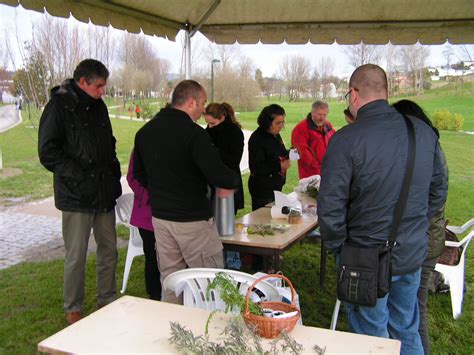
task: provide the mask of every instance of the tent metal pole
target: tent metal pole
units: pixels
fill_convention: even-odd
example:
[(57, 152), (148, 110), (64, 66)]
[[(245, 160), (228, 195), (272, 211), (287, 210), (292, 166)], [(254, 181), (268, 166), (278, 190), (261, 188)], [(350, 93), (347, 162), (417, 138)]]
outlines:
[(191, 38), (190, 29), (188, 26), (185, 31), (185, 79), (190, 81), (191, 77)]

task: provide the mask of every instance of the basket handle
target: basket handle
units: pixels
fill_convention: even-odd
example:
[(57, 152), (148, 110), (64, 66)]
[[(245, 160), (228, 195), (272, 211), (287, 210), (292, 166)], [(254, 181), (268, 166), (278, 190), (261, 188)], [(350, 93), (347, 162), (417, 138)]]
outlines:
[(249, 315), (249, 302), (250, 294), (256, 285), (262, 281), (266, 279), (273, 278), (279, 278), (284, 280), (289, 286), (291, 290), (291, 306), (295, 307), (295, 305), (294, 301), (295, 297), (294, 295), (295, 293), (294, 288), (291, 282), (288, 278), (283, 275), (279, 274), (270, 274), (263, 276), (254, 281), (252, 285), (248, 288), (245, 300), (245, 309), (244, 313), (245, 315)]

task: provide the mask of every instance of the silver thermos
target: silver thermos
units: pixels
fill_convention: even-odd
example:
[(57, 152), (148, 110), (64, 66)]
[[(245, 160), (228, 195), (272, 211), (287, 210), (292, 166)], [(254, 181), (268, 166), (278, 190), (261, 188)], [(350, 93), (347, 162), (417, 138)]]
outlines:
[(218, 232), (220, 236), (224, 236), (233, 235), (235, 231), (234, 216), (234, 194), (231, 194), (225, 198), (219, 197), (219, 188), (216, 188), (216, 192), (214, 198), (214, 214), (216, 221)]

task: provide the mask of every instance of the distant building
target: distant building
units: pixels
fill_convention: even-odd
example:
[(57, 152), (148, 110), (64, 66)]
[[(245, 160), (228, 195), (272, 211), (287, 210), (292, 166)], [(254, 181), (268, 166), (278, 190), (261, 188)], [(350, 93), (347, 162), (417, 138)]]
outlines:
[(474, 62), (465, 61), (464, 64), (468, 69), (461, 70), (457, 69), (443, 67), (427, 68), (431, 75), (431, 80), (435, 81), (444, 80), (449, 80), (450, 77), (462, 77), (470, 75), (474, 75)]
[(11, 94), (10, 90), (13, 84), (13, 74), (15, 73), (8, 71), (4, 70), (0, 70), (0, 102), (5, 103), (13, 103), (19, 99), (15, 97)]

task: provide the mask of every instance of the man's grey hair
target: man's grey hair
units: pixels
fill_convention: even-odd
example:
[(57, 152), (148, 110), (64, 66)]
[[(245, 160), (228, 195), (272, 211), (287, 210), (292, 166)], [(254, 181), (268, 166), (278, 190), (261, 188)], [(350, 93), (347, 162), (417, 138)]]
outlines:
[(316, 100), (312, 105), (312, 111), (314, 111), (321, 107), (326, 109), (329, 110), (328, 103), (324, 101), (320, 100)]

